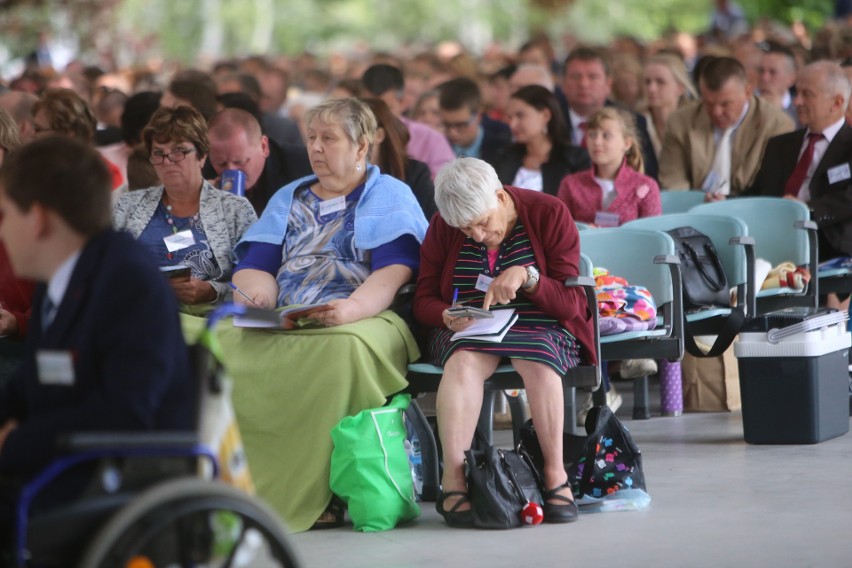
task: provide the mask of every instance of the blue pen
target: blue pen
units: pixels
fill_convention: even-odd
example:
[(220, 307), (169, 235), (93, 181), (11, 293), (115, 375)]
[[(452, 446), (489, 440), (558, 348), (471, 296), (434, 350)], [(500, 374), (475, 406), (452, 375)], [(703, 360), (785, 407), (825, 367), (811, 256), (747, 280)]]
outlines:
[(456, 306), (458, 297), (458, 288), (455, 288), (454, 290), (452, 302), (452, 306)]
[(244, 298), (250, 302), (252, 304), (256, 306), (257, 305), (251, 297), (250, 297), (237, 286), (232, 282), (229, 282), (229, 286)]

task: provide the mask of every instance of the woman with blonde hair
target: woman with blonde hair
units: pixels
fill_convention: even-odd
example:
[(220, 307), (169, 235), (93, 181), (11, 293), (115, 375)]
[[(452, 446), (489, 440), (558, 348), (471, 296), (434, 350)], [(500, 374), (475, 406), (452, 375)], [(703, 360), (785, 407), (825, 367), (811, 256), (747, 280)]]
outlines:
[(687, 72), (685, 65), (681, 59), (675, 55), (665, 53), (661, 53), (650, 58), (645, 67), (644, 76), (644, 85), (646, 110), (644, 114), (647, 121), (649, 134), (655, 153), (659, 159), (666, 124), (669, 117), (683, 101), (699, 98), (697, 92)]
[(636, 218), (661, 214), (659, 187), (653, 179), (643, 174), (643, 157), (634, 120), (628, 112), (612, 107), (605, 107), (593, 115), (588, 122), (587, 136), (592, 168), (565, 177), (560, 184), (558, 196), (568, 207), (575, 220), (598, 226), (617, 226)]

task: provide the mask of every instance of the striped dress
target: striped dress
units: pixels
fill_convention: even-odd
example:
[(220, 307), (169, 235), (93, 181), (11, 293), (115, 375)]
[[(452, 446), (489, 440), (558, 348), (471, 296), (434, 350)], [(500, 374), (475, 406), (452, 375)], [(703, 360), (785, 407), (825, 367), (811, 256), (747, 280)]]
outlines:
[[(554, 318), (544, 313), (530, 301), (522, 291), (507, 305), (495, 305), (492, 309), (515, 308), (519, 318), (500, 343), (495, 343), (468, 339), (450, 340), (454, 332), (446, 328), (436, 329), (429, 346), (433, 364), (444, 365), (452, 353), (460, 349), (473, 350), (506, 358), (524, 359), (546, 364), (561, 375), (579, 364), (579, 349), (575, 338)], [(534, 264), (533, 252), (526, 230), (518, 220), (509, 237), (501, 244), (493, 271), (491, 270), (485, 245), (478, 243), (468, 236), (463, 243), (453, 275), (453, 285), (458, 291), (458, 303), (480, 307), (486, 294), (476, 289), (477, 278), (481, 274), (494, 278), (511, 266), (526, 266)]]

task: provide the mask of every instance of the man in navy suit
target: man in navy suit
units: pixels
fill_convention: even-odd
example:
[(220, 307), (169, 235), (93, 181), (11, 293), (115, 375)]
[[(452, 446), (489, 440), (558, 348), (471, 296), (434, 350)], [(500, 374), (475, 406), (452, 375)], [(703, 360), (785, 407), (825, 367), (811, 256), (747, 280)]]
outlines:
[(852, 128), (845, 121), (844, 115), (852, 90), (852, 85), (839, 65), (826, 61), (818, 61), (803, 68), (798, 75), (794, 101), (799, 121), (805, 127), (793, 132), (776, 136), (768, 140), (764, 157), (754, 183), (746, 194), (786, 197), (798, 199), (808, 204), (819, 227), (819, 260), (842, 256), (852, 255), (852, 150)]
[(182, 336), (176, 301), (165, 279), (131, 236), (111, 230), (110, 176), (98, 152), (78, 141), (65, 137), (50, 137), (34, 141), (9, 155), (0, 170), (0, 237), (6, 246), (16, 275), (37, 281), (25, 360), (13, 378), (0, 391), (0, 475), (22, 479), (31, 477), (59, 454), (58, 441), (66, 433), (89, 431), (191, 430), (194, 426), (194, 397), (188, 352)]

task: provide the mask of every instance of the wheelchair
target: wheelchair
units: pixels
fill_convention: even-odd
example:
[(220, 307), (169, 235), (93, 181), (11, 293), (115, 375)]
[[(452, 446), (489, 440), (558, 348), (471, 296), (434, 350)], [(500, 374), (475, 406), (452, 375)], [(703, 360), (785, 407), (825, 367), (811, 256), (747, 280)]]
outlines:
[[(255, 311), (229, 303), (212, 312), (199, 342), (190, 347), (198, 400), (196, 406), (198, 432), (82, 433), (68, 436), (61, 444), (68, 452), (19, 489), (15, 510), (14, 549), (9, 567), (20, 568), (77, 567), (84, 568), (135, 568), (239, 566), (297, 567), (299, 563), (282, 524), (275, 513), (261, 501), (217, 479), (220, 470), (217, 455), (200, 441), (201, 408), (207, 395), (222, 392), (223, 370), (211, 351), (216, 351), (211, 329), (221, 317)], [(82, 487), (81, 496), (57, 506), (43, 506), (39, 512), (32, 507), (68, 478)]]

